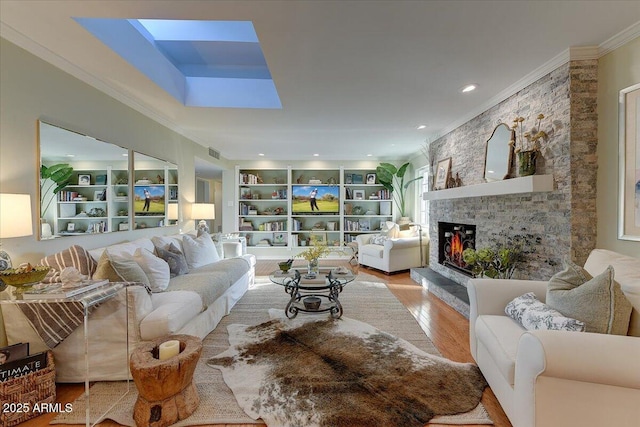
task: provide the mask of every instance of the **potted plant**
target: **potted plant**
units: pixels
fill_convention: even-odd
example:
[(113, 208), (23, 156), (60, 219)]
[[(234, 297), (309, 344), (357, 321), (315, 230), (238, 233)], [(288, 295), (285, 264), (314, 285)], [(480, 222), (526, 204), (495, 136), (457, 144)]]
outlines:
[(391, 192), (393, 200), (398, 208), (398, 211), (401, 217), (406, 217), (405, 204), (407, 191), (410, 184), (423, 178), (422, 177), (418, 177), (405, 182), (405, 175), (410, 164), (409, 161), (398, 168), (394, 165), (389, 163), (381, 163), (376, 169), (377, 176), (379, 181), (387, 190)]
[(51, 237), (51, 227), (46, 221), (45, 217), (46, 213), (52, 202), (56, 199), (56, 195), (68, 185), (73, 172), (73, 167), (68, 164), (58, 164), (47, 167), (41, 164), (40, 173), (40, 200), (41, 236), (44, 237)]

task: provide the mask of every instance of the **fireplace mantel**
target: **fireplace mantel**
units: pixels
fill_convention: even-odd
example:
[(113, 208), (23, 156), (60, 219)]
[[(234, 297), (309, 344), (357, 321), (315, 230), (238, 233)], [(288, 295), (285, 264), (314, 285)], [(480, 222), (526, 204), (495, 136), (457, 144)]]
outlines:
[(532, 176), (521, 177), (499, 181), (485, 183), (435, 191), (431, 191), (423, 193), (423, 200), (440, 200), (475, 197), (499, 195), (504, 195), (535, 192), (545, 192), (553, 190), (553, 175), (530, 175)]

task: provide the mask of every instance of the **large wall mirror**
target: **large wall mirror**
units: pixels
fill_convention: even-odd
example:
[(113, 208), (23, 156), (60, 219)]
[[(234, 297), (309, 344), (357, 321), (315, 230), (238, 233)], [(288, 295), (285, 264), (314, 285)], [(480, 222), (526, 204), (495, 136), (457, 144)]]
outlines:
[(178, 219), (178, 169), (176, 165), (138, 152), (134, 152), (133, 171), (133, 198), (134, 228), (138, 229), (167, 226), (175, 224)]
[(129, 219), (129, 170), (128, 149), (109, 143), (47, 123), (39, 121), (39, 146), (40, 158), (38, 207), (42, 224), (39, 236), (42, 239), (119, 231), (128, 229)]
[(176, 165), (134, 152), (133, 170), (130, 166), (129, 150), (107, 142), (44, 122), (38, 121), (40, 159), (38, 208), (41, 219), (40, 239), (114, 232), (176, 224), (178, 217), (178, 169)]
[(502, 180), (508, 178), (512, 160), (513, 146), (515, 139), (515, 133), (506, 123), (500, 123), (495, 127), (493, 132), (486, 145), (485, 168), (485, 172), (484, 177), (487, 182)]

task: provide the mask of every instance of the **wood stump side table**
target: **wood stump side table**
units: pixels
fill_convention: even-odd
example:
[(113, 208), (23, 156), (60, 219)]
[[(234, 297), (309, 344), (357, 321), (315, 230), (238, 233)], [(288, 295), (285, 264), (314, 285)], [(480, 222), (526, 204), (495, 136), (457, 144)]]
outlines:
[[(200, 338), (188, 335), (172, 335), (159, 338), (138, 347), (132, 354), (130, 360), (131, 373), (139, 394), (134, 407), (134, 419), (138, 427), (148, 426), (153, 427), (166, 427), (190, 416), (195, 410), (199, 403), (199, 397), (193, 379), (194, 372), (202, 351), (202, 342)], [(169, 340), (178, 340), (180, 344), (180, 353), (176, 356), (161, 361), (158, 357), (160, 344)]]

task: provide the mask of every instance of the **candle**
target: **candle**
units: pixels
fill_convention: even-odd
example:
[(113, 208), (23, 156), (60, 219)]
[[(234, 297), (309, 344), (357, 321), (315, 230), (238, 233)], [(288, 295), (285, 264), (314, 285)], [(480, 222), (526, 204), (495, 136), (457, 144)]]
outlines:
[(170, 358), (179, 354), (180, 350), (180, 342), (177, 340), (170, 340), (163, 343), (159, 345), (159, 360), (165, 360)]

